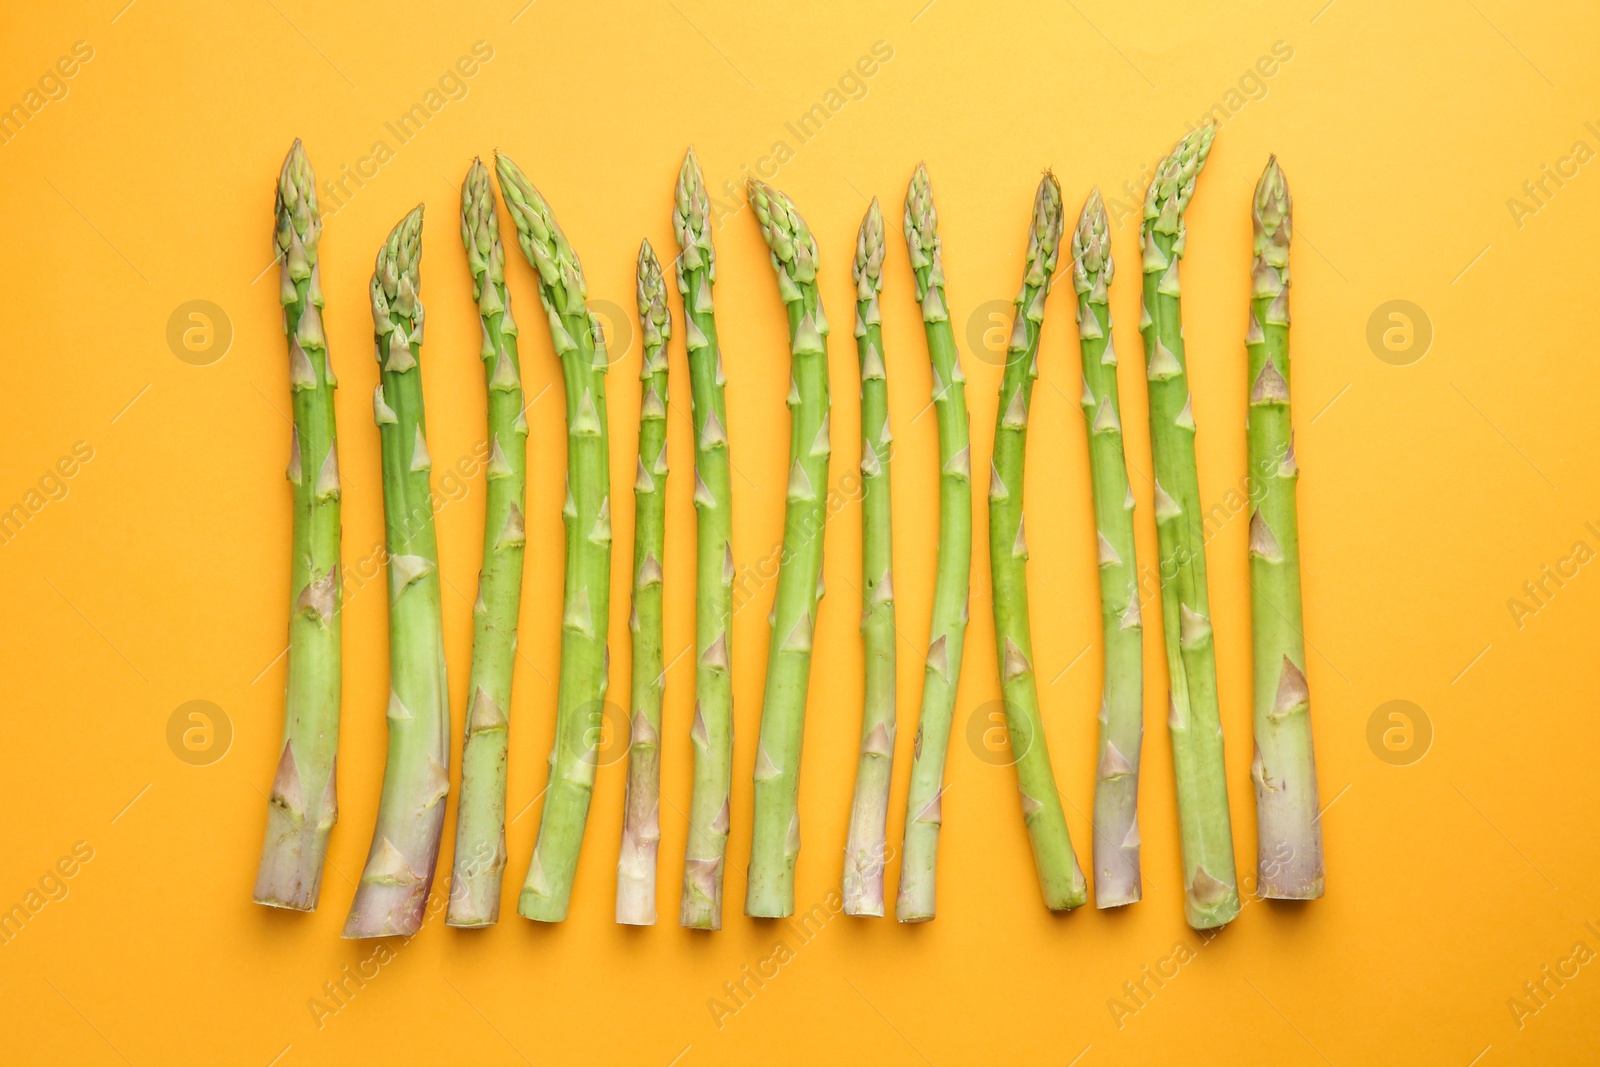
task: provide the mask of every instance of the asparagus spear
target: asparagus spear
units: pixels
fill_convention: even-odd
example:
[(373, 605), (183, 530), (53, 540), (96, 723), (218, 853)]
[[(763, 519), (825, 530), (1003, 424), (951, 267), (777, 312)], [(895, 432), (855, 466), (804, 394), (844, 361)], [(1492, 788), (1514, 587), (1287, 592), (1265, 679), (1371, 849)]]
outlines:
[(891, 451), (886, 374), (879, 303), (885, 247), (885, 226), (875, 197), (860, 227), (853, 269), (857, 299), (855, 332), (860, 366), (862, 513), (862, 633), (865, 655), (865, 677), (861, 745), (843, 872), (843, 909), (848, 915), (883, 916), (883, 874), (887, 851), (886, 823), (896, 728), (896, 641), (892, 564), (890, 468)]
[(694, 773), (680, 910), (682, 926), (713, 931), (721, 928), (724, 861), (729, 830), (733, 745), (731, 642), (733, 559), (731, 544), (731, 486), (723, 369), (712, 299), (716, 270), (708, 196), (696, 154), (688, 149), (676, 187), (673, 219), (680, 255), (677, 260), (677, 283), (684, 302), (695, 447), (695, 504), (697, 516), (697, 547), (695, 720), (690, 732), (694, 755)]
[(940, 462), (940, 516), (936, 579), (930, 639), (908, 799), (901, 874), (896, 910), (900, 922), (930, 921), (935, 915), (935, 877), (944, 770), (967, 625), (971, 540), (971, 483), (969, 429), (962, 371), (949, 318), (935, 208), (925, 164), (918, 164), (905, 200), (904, 228), (932, 366), (932, 396), (938, 427)]
[(1195, 430), (1181, 322), (1179, 264), (1187, 240), (1184, 214), (1214, 139), (1215, 127), (1209, 123), (1189, 133), (1159, 165), (1146, 195), (1141, 230), (1143, 257), (1143, 313), (1141, 324), (1146, 357), (1165, 641), (1169, 675), (1169, 718), (1180, 820), (1186, 915), (1191, 927), (1205, 929), (1224, 925), (1238, 914), (1239, 906), (1230, 824), (1205, 565), (1203, 525), (1195, 457)]
[(632, 716), (622, 844), (618, 862), (616, 922), (633, 925), (652, 925), (656, 920), (656, 857), (660, 837), (659, 822), (660, 765), (659, 746), (664, 678), (662, 602), (665, 487), (667, 472), (666, 429), (668, 370), (666, 343), (672, 330), (661, 266), (648, 240), (641, 244), (637, 267), (637, 300), (643, 339), (641, 378), (643, 382), (637, 468), (633, 579), (631, 689)]
[(1037, 375), (1039, 335), (1063, 231), (1060, 191), (1055, 178), (1048, 172), (1039, 184), (1029, 232), (1024, 281), (1015, 302), (1015, 319), (1000, 391), (988, 503), (993, 608), (1005, 714), (1023, 814), (1032, 845), (1038, 878), (1046, 907), (1057, 912), (1084, 904), (1087, 889), (1071, 843), (1048, 752), (1039, 705), (1031, 642), (1026, 570), (1027, 549), (1024, 521), (1024, 461), (1032, 388)]
[(497, 922), (506, 852), (505, 839), (508, 724), (525, 551), (526, 423), (515, 326), (504, 277), (504, 253), (493, 189), (487, 168), (475, 158), (462, 189), (461, 228), (484, 340), (480, 353), (486, 374), (489, 448), (482, 571), (474, 614), (473, 654), (463, 748), (461, 785), (447, 925), (462, 927), (486, 926)]
[(1132, 494), (1125, 463), (1115, 356), (1107, 292), (1114, 273), (1106, 213), (1097, 188), (1086, 202), (1072, 241), (1073, 279), (1078, 305), (1078, 325), (1084, 385), (1082, 401), (1088, 435), (1102, 611), (1104, 671), (1093, 821), (1096, 907), (1109, 909), (1141, 899), (1140, 842), (1137, 820), (1138, 774), (1142, 742), (1142, 625), (1135, 553)]
[(1258, 815), (1258, 883), (1263, 897), (1312, 900), (1323, 895), (1324, 875), (1308, 687), (1306, 681), (1296, 505), (1297, 470), (1291, 425), (1288, 297), (1292, 198), (1274, 156), (1259, 181), (1253, 203), (1255, 263), (1247, 344), (1250, 386), (1247, 425), (1251, 499), (1257, 504), (1250, 525), (1249, 551), (1252, 593), (1255, 753), (1252, 768)]
[(280, 296), (288, 339), (293, 425), (288, 473), (293, 499), (290, 624), (283, 746), (271, 790), (266, 832), (254, 895), (257, 903), (305, 911), (316, 908), (329, 836), (337, 817), (335, 774), (341, 691), (340, 491), (333, 392), (337, 385), (322, 326), (318, 247), (321, 229), (313, 171), (298, 138), (283, 163), (277, 186), (275, 244), (280, 266)]
[(604, 380), (607, 363), (601, 325), (586, 304), (587, 291), (581, 265), (544, 198), (510, 159), (497, 153), (496, 166), (503, 197), (517, 229), (520, 248), (538, 273), (540, 294), (563, 371), (568, 432), (565, 520), (565, 581), (556, 732), (539, 831), (517, 911), (526, 918), (551, 922), (565, 920), (596, 773), (596, 749), (608, 680), (607, 638), (611, 541), (607, 420)]
[(829, 453), (829, 395), (826, 341), (828, 329), (816, 281), (818, 253), (814, 237), (788, 196), (752, 178), (748, 193), (769, 250), (788, 317), (792, 361), (790, 466), (783, 545), (774, 610), (754, 782), (753, 838), (745, 911), (753, 917), (786, 917), (794, 912), (794, 870), (799, 848), (798, 780), (815, 617), (820, 596)]
[(439, 850), (448, 789), (450, 711), (442, 633), (439, 576), (419, 357), (425, 316), (418, 296), (423, 209), (420, 204), (394, 228), (378, 255), (371, 290), (377, 354), (381, 362), (381, 382), (374, 394), (374, 414), (380, 432), (390, 599), (389, 621), (391, 690), (387, 710), (389, 742), (381, 800), (369, 856), (343, 932), (347, 938), (414, 934), (421, 925)]

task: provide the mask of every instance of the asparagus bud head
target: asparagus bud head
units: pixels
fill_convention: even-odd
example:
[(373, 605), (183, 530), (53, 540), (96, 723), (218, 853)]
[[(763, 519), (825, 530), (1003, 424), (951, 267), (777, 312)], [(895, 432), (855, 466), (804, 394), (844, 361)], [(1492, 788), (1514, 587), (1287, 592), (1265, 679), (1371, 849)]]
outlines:
[(1062, 204), (1059, 184), (1052, 174), (1047, 172), (1041, 180), (1037, 189), (1028, 244), (1025, 256), (1025, 286), (1042, 288), (1053, 273), (1058, 259), (1064, 224)]
[(1073, 277), (1075, 292), (1096, 294), (1096, 303), (1106, 303), (1106, 290), (1113, 280), (1114, 268), (1110, 251), (1109, 223), (1100, 192), (1097, 186), (1086, 202), (1072, 238)]
[(871, 294), (881, 292), (882, 282), (881, 272), (885, 254), (885, 226), (878, 200), (874, 197), (859, 229), (857, 245), (852, 269), (858, 292), (858, 300), (868, 300)]
[(517, 228), (519, 244), (547, 287), (551, 288), (555, 314), (583, 314), (587, 295), (586, 283), (579, 258), (559, 225), (549, 204), (515, 163), (504, 155), (496, 153), (496, 167), (504, 200)]
[(665, 370), (665, 353), (662, 347), (671, 334), (671, 319), (666, 300), (666, 290), (660, 263), (649, 242), (645, 240), (641, 245), (637, 263), (637, 303), (644, 334), (643, 341), (648, 351), (654, 351), (660, 362), (659, 367), (647, 359), (641, 374), (645, 378), (660, 370)]
[(675, 235), (682, 250), (678, 263), (678, 278), (681, 291), (686, 291), (685, 272), (706, 268), (708, 282), (716, 282), (715, 252), (710, 233), (711, 218), (710, 203), (699, 161), (691, 145), (681, 167), (675, 193), (673, 217)]

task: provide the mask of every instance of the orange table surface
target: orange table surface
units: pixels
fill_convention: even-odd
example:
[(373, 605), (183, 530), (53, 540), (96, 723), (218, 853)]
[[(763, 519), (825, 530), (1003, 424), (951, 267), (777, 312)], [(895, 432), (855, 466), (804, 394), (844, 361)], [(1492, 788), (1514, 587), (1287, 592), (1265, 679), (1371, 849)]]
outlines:
[[(1028, 4), (914, 0), (760, 8), (722, 0), (417, 4), (100, 0), (11, 9), (0, 37), (0, 582), (7, 709), (0, 719), (0, 1060), (16, 1064), (626, 1063), (747, 1064), (1581, 1064), (1600, 1058), (1600, 874), (1595, 648), (1600, 611), (1600, 505), (1591, 322), (1600, 273), (1600, 9), (1484, 0)], [(343, 942), (339, 934), (370, 839), (384, 760), (387, 642), (384, 597), (347, 589), (339, 819), (318, 912), (278, 914), (250, 902), (282, 716), (289, 532), (287, 365), (271, 246), (273, 181), (288, 145), (300, 136), (324, 185), (326, 323), (338, 376), (346, 564), (373, 559), (383, 539), (367, 284), (378, 243), (405, 211), (425, 201), (426, 384), (455, 730), (462, 724), (482, 523), (482, 475), (471, 460), (486, 431), (478, 330), (457, 220), (459, 184), (473, 156), (510, 153), (555, 206), (623, 356), (610, 380), (615, 546), (610, 692), (625, 703), (638, 355), (633, 266), (640, 238), (671, 251), (671, 188), (691, 142), (727, 215), (716, 229), (739, 563), (756, 571), (782, 535), (788, 347), (766, 248), (736, 193), (755, 172), (792, 195), (818, 236), (834, 386), (834, 483), (852, 473), (859, 432), (849, 261), (867, 199), (880, 197), (891, 225), (883, 307), (893, 431), (901, 711), (889, 837), (899, 842), (932, 595), (937, 497), (930, 372), (898, 217), (912, 167), (927, 160), (940, 210), (949, 299), (969, 381), (975, 471), (988, 468), (1000, 367), (1035, 184), (1046, 167), (1059, 177), (1070, 218), (1097, 184), (1115, 216), (1113, 309), (1142, 569), (1157, 557), (1138, 316), (1137, 196), (1154, 162), (1208, 113), (1221, 127), (1190, 212), (1184, 295), (1234, 836), (1243, 885), (1255, 885), (1244, 417), (1251, 188), (1274, 152), (1295, 195), (1293, 364), (1309, 674), (1322, 795), (1328, 895), (1309, 906), (1249, 901), (1234, 925), (1206, 938), (1184, 926), (1156, 589), (1146, 586), (1145, 900), (1121, 911), (1052, 916), (1041, 907), (1012, 772), (987, 729), (999, 696), (981, 479), (975, 493), (971, 620), (947, 774), (937, 921), (917, 928), (835, 914), (861, 703), (859, 505), (847, 499), (831, 519), (806, 735), (797, 902), (808, 923), (753, 922), (741, 914), (771, 586), (760, 581), (734, 621), (736, 752), (724, 930), (705, 936), (675, 925), (690, 784), (695, 510), (681, 305), (671, 345), (660, 915), (655, 929), (618, 928), (612, 918), (625, 766), (616, 736), (605, 746), (569, 921), (540, 927), (513, 914), (545, 787), (558, 665), (564, 437), (560, 377), (529, 266), (513, 251), (507, 268), (530, 395), (528, 562), (511, 724), (509, 862), (502, 922), (490, 931), (448, 930), (437, 913), (411, 941)], [(1048, 740), (1075, 845), (1087, 864), (1101, 666), (1094, 540), (1070, 285), (1049, 300), (1032, 421), (1027, 492), (1034, 640)], [(191, 701), (205, 701), (211, 731), (185, 737)], [(214, 334), (183, 335), (200, 300)]]

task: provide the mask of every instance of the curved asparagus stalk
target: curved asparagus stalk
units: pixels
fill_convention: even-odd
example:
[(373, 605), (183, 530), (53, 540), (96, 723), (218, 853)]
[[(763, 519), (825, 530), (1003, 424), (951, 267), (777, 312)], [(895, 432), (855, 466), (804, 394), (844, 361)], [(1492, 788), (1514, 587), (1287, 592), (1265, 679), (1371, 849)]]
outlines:
[(1096, 907), (1109, 909), (1141, 899), (1140, 842), (1137, 819), (1138, 775), (1142, 743), (1142, 624), (1135, 553), (1132, 494), (1126, 470), (1108, 292), (1114, 273), (1106, 212), (1097, 188), (1087, 201), (1072, 239), (1073, 281), (1078, 303), (1078, 325), (1084, 385), (1082, 403), (1087, 427), (1102, 609), (1104, 675), (1099, 725), (1099, 748), (1093, 816)]
[(653, 925), (656, 920), (656, 860), (659, 841), (660, 739), (664, 675), (662, 603), (665, 489), (667, 477), (666, 426), (668, 380), (666, 345), (672, 329), (661, 266), (648, 241), (641, 244), (637, 267), (637, 300), (643, 339), (641, 378), (643, 382), (637, 468), (633, 579), (630, 741), (622, 842), (618, 863), (616, 922), (633, 925)]
[(1258, 885), (1263, 896), (1282, 899), (1313, 899), (1323, 896), (1324, 874), (1308, 687), (1306, 681), (1296, 502), (1297, 469), (1291, 424), (1288, 297), (1292, 198), (1274, 156), (1259, 181), (1253, 203), (1255, 263), (1247, 346), (1250, 384), (1247, 429), (1251, 498), (1257, 504), (1251, 519), (1249, 549), (1252, 595), (1255, 753), (1252, 768), (1258, 815)]
[(321, 229), (313, 171), (298, 138), (288, 153), (279, 176), (276, 201), (275, 250), (280, 263), (280, 297), (288, 339), (293, 422), (288, 479), (292, 485), (293, 515), (289, 641), (283, 744), (269, 799), (267, 828), (253, 897), (260, 904), (305, 911), (316, 908), (329, 836), (337, 817), (335, 774), (341, 695), (340, 487), (337, 454), (334, 395), (337, 384), (322, 327), (318, 247)]
[(1015, 302), (1015, 321), (1000, 390), (988, 503), (993, 608), (1005, 714), (1023, 814), (1046, 907), (1054, 911), (1070, 910), (1086, 902), (1086, 886), (1071, 841), (1049, 756), (1039, 704), (1032, 652), (1026, 572), (1027, 548), (1023, 512), (1025, 450), (1032, 389), (1037, 373), (1039, 335), (1063, 230), (1060, 190), (1054, 176), (1047, 173), (1039, 184), (1029, 232), (1024, 281)]
[(843, 872), (843, 910), (852, 916), (883, 916), (883, 875), (887, 856), (886, 823), (896, 730), (896, 640), (892, 564), (890, 468), (891, 450), (886, 373), (879, 302), (885, 246), (885, 226), (878, 202), (874, 198), (861, 225), (853, 267), (857, 299), (855, 332), (860, 366), (862, 513), (862, 634), (865, 657), (865, 680), (860, 753)]
[(538, 273), (540, 294), (563, 371), (568, 432), (565, 520), (565, 580), (556, 732), (538, 837), (518, 906), (519, 915), (553, 923), (566, 917), (592, 793), (608, 672), (607, 640), (611, 538), (604, 337), (598, 320), (586, 307), (586, 285), (580, 263), (545, 200), (510, 158), (497, 154), (496, 167), (504, 200), (517, 229), (520, 248)]
[(462, 189), (461, 228), (484, 340), (479, 354), (486, 373), (489, 442), (483, 560), (474, 619), (473, 653), (463, 747), (461, 785), (447, 926), (472, 927), (491, 925), (498, 919), (503, 871), (507, 860), (505, 841), (508, 724), (525, 553), (526, 423), (515, 326), (504, 277), (504, 253), (493, 189), (487, 168), (475, 158)]
[(342, 936), (352, 938), (415, 934), (422, 922), (440, 846), (448, 789), (450, 711), (442, 633), (439, 574), (420, 366), (424, 313), (418, 296), (423, 209), (420, 204), (395, 227), (378, 255), (371, 290), (377, 354), (381, 360), (381, 382), (374, 394), (374, 414), (380, 433), (388, 562), (391, 691), (387, 709), (389, 740), (381, 800), (369, 856)]
[(1207, 592), (1202, 514), (1195, 457), (1195, 425), (1187, 376), (1180, 306), (1179, 263), (1186, 244), (1184, 214), (1213, 141), (1216, 127), (1208, 123), (1187, 135), (1159, 165), (1146, 197), (1141, 228), (1144, 308), (1141, 327), (1146, 355), (1165, 642), (1169, 674), (1169, 725), (1173, 750), (1182, 846), (1186, 918), (1194, 929), (1222, 926), (1238, 914), (1239, 906), (1226, 785), (1212, 630)]
[(695, 448), (695, 505), (697, 516), (696, 660), (695, 719), (690, 734), (694, 755), (694, 773), (680, 910), (680, 924), (691, 929), (721, 929), (725, 853), (730, 826), (733, 735), (731, 660), (732, 584), (735, 576), (731, 542), (731, 483), (723, 368), (712, 301), (716, 270), (708, 196), (696, 154), (689, 148), (676, 187), (673, 218), (678, 245), (677, 283), (684, 302)]
[(949, 319), (935, 208), (925, 164), (919, 164), (906, 195), (904, 225), (932, 369), (932, 398), (937, 417), (941, 474), (937, 570), (930, 639), (911, 775), (896, 912), (899, 922), (926, 922), (935, 916), (937, 847), (942, 815), (943, 778), (967, 624), (971, 546), (971, 482), (969, 428), (964, 388), (965, 380)]
[(790, 199), (774, 188), (752, 178), (748, 194), (769, 249), (788, 317), (792, 359), (790, 468), (783, 545), (774, 610), (754, 783), (753, 839), (745, 911), (750, 916), (778, 918), (793, 914), (795, 864), (800, 846), (798, 786), (804, 719), (816, 611), (820, 595), (829, 454), (829, 393), (826, 342), (828, 327), (817, 288), (817, 243)]

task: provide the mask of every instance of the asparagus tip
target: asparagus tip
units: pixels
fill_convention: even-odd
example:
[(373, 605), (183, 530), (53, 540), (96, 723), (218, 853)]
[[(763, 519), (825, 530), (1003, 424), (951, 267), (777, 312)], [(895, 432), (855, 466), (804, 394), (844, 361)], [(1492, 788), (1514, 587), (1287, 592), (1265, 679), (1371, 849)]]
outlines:
[(708, 224), (711, 217), (710, 204), (700, 164), (694, 147), (690, 144), (681, 167), (676, 187), (673, 212), (674, 232), (683, 254), (677, 259), (680, 282), (686, 272), (706, 267), (711, 282), (715, 282), (715, 255)]
[(475, 157), (461, 188), (461, 233), (473, 282), (474, 298), (482, 302), (485, 281), (501, 288), (504, 284), (504, 253), (499, 232), (499, 221), (489, 171), (480, 158)]
[[(312, 169), (301, 138), (296, 137), (286, 155), (281, 168), (280, 182), (289, 181), (298, 182), (302, 178), (310, 178)], [(311, 189), (314, 196), (314, 184)]]
[(878, 199), (874, 196), (860, 226), (853, 268), (853, 276), (858, 288), (858, 300), (867, 298), (859, 295), (865, 282), (865, 290), (880, 292), (882, 283), (881, 270), (885, 254), (885, 226)]
[(278, 251), (280, 255), (287, 250), (290, 243), (289, 229), (292, 228), (304, 244), (314, 246), (320, 231), (319, 210), (314, 173), (308, 156), (300, 139), (296, 138), (281, 165), (276, 197), (277, 235)]
[[(649, 241), (645, 239), (641, 243), (637, 264), (637, 298), (639, 317), (644, 329), (646, 344), (658, 346), (670, 336), (671, 323), (661, 265)], [(647, 374), (653, 368), (646, 367)]]
[(1154, 222), (1158, 232), (1177, 232), (1177, 218), (1183, 214), (1194, 192), (1196, 180), (1208, 157), (1216, 134), (1214, 120), (1209, 120), (1184, 136), (1158, 166), (1155, 175), (1147, 190), (1143, 215), (1147, 224)]
[(904, 224), (908, 242), (925, 252), (929, 251), (929, 245), (937, 239), (937, 211), (934, 204), (929, 175), (925, 161), (919, 163), (914, 172), (906, 193)]
[(417, 319), (416, 326), (420, 331), (420, 258), (424, 205), (419, 204), (394, 227), (377, 255), (372, 283), (372, 297), (375, 320), (387, 324), (392, 313)]
[(425, 204), (418, 204), (394, 226), (378, 254), (377, 264), (381, 273), (386, 262), (401, 274), (415, 275), (420, 259), (420, 242)]
[(780, 264), (794, 283), (814, 282), (818, 252), (814, 237), (791, 199), (776, 188), (751, 176), (746, 187), (763, 236), (771, 251), (776, 266)]
[(702, 168), (692, 144), (687, 150), (679, 172), (675, 203), (675, 212), (689, 213), (696, 207), (700, 208), (703, 216), (707, 198)]
[(555, 313), (559, 315), (586, 315), (587, 288), (580, 260), (561, 229), (549, 204), (518, 166), (507, 156), (497, 150), (495, 158), (502, 196), (518, 233), (519, 243), (526, 257), (538, 273), (542, 284), (552, 290)]
[(1026, 284), (1041, 285), (1053, 274), (1057, 260), (1064, 224), (1060, 186), (1052, 173), (1047, 170), (1038, 185), (1026, 254)]
[(539, 207), (545, 207), (545, 215), (549, 211), (541, 196), (522, 170), (511, 158), (497, 149), (495, 153), (495, 169), (501, 185), (502, 193), (509, 205)]
[(482, 210), (487, 195), (489, 205), (492, 206), (492, 195), (489, 188), (489, 174), (480, 157), (474, 157), (461, 188), (461, 198), (464, 213), (470, 209), (476, 214)]
[(1109, 222), (1100, 191), (1096, 185), (1085, 204), (1071, 241), (1075, 289), (1080, 292), (1090, 292), (1102, 278), (1105, 285), (1110, 285), (1113, 269), (1109, 237)]
[[(1259, 255), (1264, 244), (1271, 241), (1281, 226), (1287, 226), (1291, 219), (1292, 200), (1285, 177), (1273, 154), (1269, 160), (1257, 184), (1252, 204), (1252, 213)], [(1283, 244), (1287, 244), (1287, 233)]]
[(927, 299), (929, 289), (944, 285), (940, 253), (940, 241), (937, 230), (938, 216), (925, 163), (919, 163), (909, 184), (905, 200), (903, 224), (919, 302)]
[(690, 201), (704, 200), (705, 192), (703, 173), (696, 151), (691, 143), (686, 152), (679, 171), (678, 190), (678, 203), (681, 207)]

